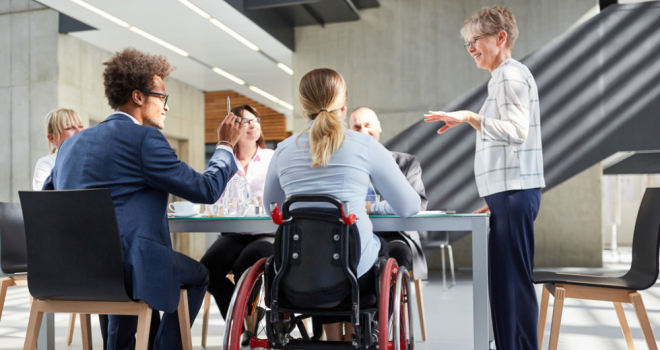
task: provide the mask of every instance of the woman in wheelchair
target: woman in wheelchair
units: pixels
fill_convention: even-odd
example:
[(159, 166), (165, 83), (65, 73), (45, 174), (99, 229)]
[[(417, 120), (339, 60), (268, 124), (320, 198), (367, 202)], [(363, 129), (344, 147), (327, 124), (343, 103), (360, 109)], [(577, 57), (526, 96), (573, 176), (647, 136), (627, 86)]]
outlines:
[[(332, 69), (315, 69), (302, 78), (299, 89), (303, 114), (311, 121), (304, 131), (285, 140), (279, 144), (268, 169), (263, 202), (280, 204), (272, 214), (274, 221), (283, 222), (276, 236), (274, 259), (263, 259), (246, 272), (234, 297), (230, 312), (236, 312), (225, 331), (225, 344), (230, 349), (236, 348), (236, 335), (242, 333), (243, 317), (253, 314), (255, 304), (264, 303), (269, 308), (265, 332), (269, 338), (255, 337), (250, 343), (251, 348), (315, 348), (314, 344), (305, 343), (309, 337), (300, 320), (313, 316), (320, 316), (324, 319), (327, 341), (354, 340), (347, 346), (362, 348), (379, 345), (409, 348), (413, 332), (404, 325), (413, 321), (402, 307), (399, 313), (394, 299), (403, 298), (399, 304), (407, 302), (409, 281), (406, 273), (400, 273), (394, 259), (384, 260), (387, 250), (384, 242), (375, 235), (365, 207), (365, 200), (371, 180), (399, 216), (408, 217), (419, 212), (420, 197), (407, 181), (389, 152), (372, 137), (346, 129), (344, 124), (347, 108), (347, 89), (342, 76)], [(297, 325), (303, 340), (292, 339), (290, 333)], [(318, 322), (314, 322), (314, 339), (320, 338)], [(343, 335), (341, 324), (350, 320)], [(283, 208), (283, 217), (279, 218), (278, 209)], [(353, 215), (348, 214), (349, 202)]]

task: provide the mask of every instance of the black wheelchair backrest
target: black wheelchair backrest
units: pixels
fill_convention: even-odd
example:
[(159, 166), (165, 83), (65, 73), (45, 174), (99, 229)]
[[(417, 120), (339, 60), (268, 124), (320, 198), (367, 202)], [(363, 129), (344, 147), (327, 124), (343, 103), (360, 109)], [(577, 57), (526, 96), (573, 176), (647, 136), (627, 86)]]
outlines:
[[(360, 239), (355, 225), (347, 225), (341, 216), (342, 204), (335, 196), (299, 195), (288, 199), (283, 208), (283, 222), (278, 229), (275, 240), (275, 251), (274, 258), (276, 275), (273, 284), (273, 299), (278, 300), (277, 295), (282, 291), (291, 305), (305, 308), (324, 307), (331, 306), (341, 301), (357, 287), (357, 265), (360, 259)], [(292, 204), (301, 202), (310, 203), (330, 203), (334, 207), (307, 207), (290, 210)]]

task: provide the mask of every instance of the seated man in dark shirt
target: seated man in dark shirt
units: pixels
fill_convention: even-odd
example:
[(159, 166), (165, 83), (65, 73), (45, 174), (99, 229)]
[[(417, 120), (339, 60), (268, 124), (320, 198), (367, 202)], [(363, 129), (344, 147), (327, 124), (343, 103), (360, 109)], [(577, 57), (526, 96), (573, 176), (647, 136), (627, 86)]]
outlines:
[[(413, 279), (418, 280), (426, 279), (428, 271), (426, 260), (417, 231), (400, 231), (396, 232), (376, 232), (388, 242), (388, 254), (396, 260), (400, 266), (404, 266), (413, 271)], [(421, 179), (422, 170), (419, 162), (414, 155), (397, 152), (391, 152), (393, 157), (410, 184), (418, 193), (421, 199), (420, 210), (426, 210), (427, 200), (423, 183)], [(359, 107), (351, 113), (349, 121), (349, 129), (371, 135), (379, 141), (381, 130), (380, 122), (374, 111), (366, 107)], [(372, 205), (367, 202), (367, 212), (374, 215), (383, 214), (396, 214), (387, 202), (383, 201)]]

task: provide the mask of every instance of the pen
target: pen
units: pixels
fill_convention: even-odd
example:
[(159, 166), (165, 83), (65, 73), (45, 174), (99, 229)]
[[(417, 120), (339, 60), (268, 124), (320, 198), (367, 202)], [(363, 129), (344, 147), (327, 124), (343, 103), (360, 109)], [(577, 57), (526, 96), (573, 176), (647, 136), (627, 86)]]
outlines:
[(230, 113), (231, 108), (230, 105), (230, 99), (228, 95), (227, 100), (227, 115), (231, 114)]

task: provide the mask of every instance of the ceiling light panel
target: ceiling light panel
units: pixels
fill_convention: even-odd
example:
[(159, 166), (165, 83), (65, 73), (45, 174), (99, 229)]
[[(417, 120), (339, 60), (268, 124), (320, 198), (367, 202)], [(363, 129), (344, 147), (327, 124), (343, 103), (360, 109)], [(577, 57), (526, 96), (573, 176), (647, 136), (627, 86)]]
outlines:
[(290, 68), (282, 63), (277, 63), (277, 66), (284, 71), (290, 75), (293, 75), (294, 73), (294, 71)]
[(154, 42), (158, 43), (158, 44), (167, 48), (185, 57), (187, 57), (190, 55), (185, 51), (180, 49), (154, 36), (139, 29), (135, 27), (131, 26), (129, 29), (134, 32)]
[(242, 80), (220, 69), (216, 67), (212, 68), (212, 70), (216, 73), (230, 80), (231, 80), (240, 85), (245, 85), (245, 81)]
[(190, 1), (186, 0), (179, 0), (179, 2), (180, 2), (201, 16), (206, 19), (211, 19), (211, 16), (207, 13), (202, 10), (198, 7), (191, 3)]
[(81, 0), (70, 0), (73, 2), (109, 20), (115, 23), (120, 26), (127, 28), (129, 27), (129, 24), (111, 15), (106, 12), (99, 9)]
[(259, 47), (255, 45), (234, 31), (216, 19), (211, 17), (210, 22), (213, 24), (217, 27), (221, 29), (234, 38), (248, 47), (254, 51), (259, 51)]

